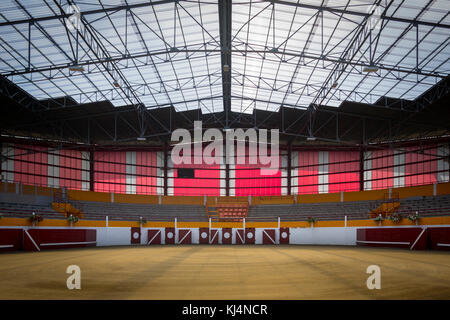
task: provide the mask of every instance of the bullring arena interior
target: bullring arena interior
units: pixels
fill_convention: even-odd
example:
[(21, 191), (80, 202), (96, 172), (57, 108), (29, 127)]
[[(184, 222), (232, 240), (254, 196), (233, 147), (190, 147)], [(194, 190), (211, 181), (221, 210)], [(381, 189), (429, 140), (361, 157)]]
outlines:
[(0, 210), (0, 300), (148, 299), (153, 300), (295, 300), (450, 299), (450, 183), (449, 179), (450, 111), (449, 104), (450, 10), (447, 0), (307, 0), (170, 1), (166, 0), (4, 0), (0, 2), (0, 127), (1, 157)]

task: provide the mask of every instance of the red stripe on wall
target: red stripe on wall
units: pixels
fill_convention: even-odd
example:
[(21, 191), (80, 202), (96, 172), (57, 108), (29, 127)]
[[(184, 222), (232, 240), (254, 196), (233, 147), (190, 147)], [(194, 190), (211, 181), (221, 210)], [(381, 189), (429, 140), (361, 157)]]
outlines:
[[(157, 180), (156, 176), (157, 170), (156, 168), (157, 164), (157, 152), (136, 152), (136, 175), (137, 173), (136, 182), (136, 194), (156, 194), (156, 188)], [(141, 167), (143, 166), (156, 166), (154, 167)]]
[(82, 155), (80, 151), (70, 150), (60, 150), (59, 157), (60, 170), (59, 172), (60, 178), (59, 183), (60, 187), (65, 187), (71, 189), (81, 190), (82, 186), (81, 182), (82, 176), (82, 170), (81, 172), (82, 164)]
[(298, 153), (298, 167), (299, 165), (298, 174), (298, 194), (318, 194), (318, 151), (302, 151)]
[(372, 189), (384, 189), (393, 187), (393, 171), (394, 159), (392, 150), (378, 150), (372, 152), (372, 180)]
[(95, 190), (99, 192), (105, 192), (126, 193), (126, 152), (95, 152)]
[[(437, 171), (437, 160), (435, 160), (437, 155), (437, 148), (428, 149), (423, 151), (423, 153), (419, 153), (417, 150), (417, 147), (410, 147), (405, 150), (409, 152), (405, 154), (405, 185), (410, 186), (428, 184), (432, 184), (437, 182), (435, 173), (428, 173)], [(421, 161), (423, 163), (413, 163)]]
[[(359, 153), (355, 151), (343, 151), (333, 152), (329, 151), (329, 166), (328, 173), (329, 171), (328, 181), (329, 185), (328, 192), (331, 193), (338, 192), (359, 191)], [(337, 163), (339, 162), (345, 162), (343, 163)]]
[[(14, 167), (15, 172), (14, 178), (15, 182), (19, 182), (25, 184), (34, 185), (47, 186), (48, 178), (47, 165), (48, 157), (46, 153), (48, 149), (46, 147), (34, 146), (25, 146), (15, 145), (14, 152), (15, 156)], [(34, 162), (33, 163), (25, 162), (19, 160)]]

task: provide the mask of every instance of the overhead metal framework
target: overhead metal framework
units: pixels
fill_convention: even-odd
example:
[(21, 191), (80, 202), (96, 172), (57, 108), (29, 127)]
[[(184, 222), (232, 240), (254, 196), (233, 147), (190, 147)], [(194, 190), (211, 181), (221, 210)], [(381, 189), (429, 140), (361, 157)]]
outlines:
[[(283, 108), (309, 109), (310, 122), (314, 122), (314, 111), (319, 106), (339, 107), (344, 101), (388, 107), (404, 101), (410, 110), (421, 111), (424, 101), (416, 99), (448, 77), (450, 70), (450, 20), (447, 0), (284, 0), (221, 0), (157, 0), (153, 1), (133, 0), (2, 0), (0, 4), (0, 90), (14, 99), (10, 89), (11, 83), (22, 89), (23, 102), (35, 112), (62, 107), (107, 101), (114, 106), (132, 106), (136, 111), (138, 122), (136, 135), (146, 136), (149, 118), (168, 132), (172, 130), (148, 110), (167, 107), (179, 111), (200, 110), (202, 115), (210, 114), (215, 123), (225, 127), (236, 125), (256, 110), (278, 112)], [(446, 94), (449, 88), (445, 86), (439, 93)]]

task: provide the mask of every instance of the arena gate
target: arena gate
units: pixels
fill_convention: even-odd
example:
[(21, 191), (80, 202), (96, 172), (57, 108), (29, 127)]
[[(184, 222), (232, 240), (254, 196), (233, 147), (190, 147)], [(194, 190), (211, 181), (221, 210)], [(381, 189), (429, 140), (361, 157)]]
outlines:
[(290, 228), (280, 228), (279, 237), (279, 243), (282, 244), (289, 244), (290, 242)]
[(232, 238), (233, 231), (232, 233), (232, 228), (223, 228), (222, 231), (222, 244), (232, 244), (233, 236)]
[(131, 230), (131, 244), (140, 244), (141, 242), (141, 228), (137, 227), (132, 227)]
[(276, 230), (274, 229), (263, 229), (262, 234), (262, 244), (266, 244), (265, 245), (269, 244), (274, 245), (272, 244), (277, 244), (276, 239)]
[(162, 243), (162, 238), (161, 233), (162, 235), (162, 230), (160, 229), (149, 229), (148, 231), (148, 235), (147, 244), (150, 245), (161, 245)]
[(178, 244), (192, 244), (192, 230), (188, 229), (178, 229)]
[(167, 227), (166, 229), (165, 227), (165, 244), (175, 244), (175, 228), (171, 227)]

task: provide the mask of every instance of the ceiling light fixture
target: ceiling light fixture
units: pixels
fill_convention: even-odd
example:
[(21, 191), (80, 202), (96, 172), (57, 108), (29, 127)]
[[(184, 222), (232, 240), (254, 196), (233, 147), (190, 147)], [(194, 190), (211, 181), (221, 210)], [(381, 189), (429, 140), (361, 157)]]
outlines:
[(368, 65), (370, 66), (366, 66), (363, 68), (363, 72), (368, 73), (376, 72), (380, 69), (378, 67), (373, 64)]
[(71, 71), (78, 72), (84, 72), (85, 70), (83, 66), (75, 65), (71, 66), (69, 66), (69, 70)]

